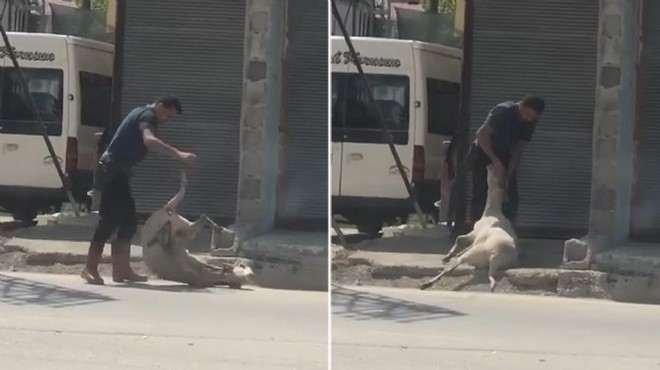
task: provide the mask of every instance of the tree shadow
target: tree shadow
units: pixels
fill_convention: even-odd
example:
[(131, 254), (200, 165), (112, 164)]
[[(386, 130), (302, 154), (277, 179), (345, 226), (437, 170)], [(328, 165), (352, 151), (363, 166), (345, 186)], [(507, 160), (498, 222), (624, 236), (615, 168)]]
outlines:
[(465, 314), (437, 306), (427, 305), (391, 297), (379, 294), (359, 291), (333, 285), (332, 292), (332, 314), (356, 320), (371, 320), (375, 319), (390, 320), (399, 323), (409, 323), (464, 316)]
[(49, 284), (3, 274), (0, 274), (0, 304), (8, 304), (17, 306), (34, 305), (44, 306), (52, 308), (62, 308), (114, 301), (111, 297), (95, 293), (71, 289)]

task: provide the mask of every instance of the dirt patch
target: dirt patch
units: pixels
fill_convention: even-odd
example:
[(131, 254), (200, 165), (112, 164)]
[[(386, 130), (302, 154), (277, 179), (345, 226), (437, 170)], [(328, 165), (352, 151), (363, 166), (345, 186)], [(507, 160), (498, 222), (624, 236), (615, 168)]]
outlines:
[[(25, 272), (78, 275), (83, 267), (83, 264), (61, 264), (61, 263), (37, 265), (27, 264), (30, 254), (23, 251), (7, 251), (0, 248), (0, 271), (12, 271)], [(131, 265), (137, 273), (151, 275), (148, 268), (141, 262), (132, 262)], [(108, 263), (98, 265), (101, 275), (108, 276), (112, 275), (112, 266)]]

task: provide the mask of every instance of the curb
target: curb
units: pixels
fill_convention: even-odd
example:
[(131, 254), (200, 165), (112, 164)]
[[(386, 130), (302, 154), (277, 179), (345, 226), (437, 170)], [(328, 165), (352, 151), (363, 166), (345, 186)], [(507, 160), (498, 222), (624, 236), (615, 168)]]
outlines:
[[(517, 268), (505, 271), (502, 275), (502, 281), (508, 282), (512, 289), (512, 293), (522, 293), (530, 291), (538, 291), (569, 298), (585, 298), (604, 299), (621, 302), (632, 303), (660, 304), (660, 282), (653, 275), (623, 274), (591, 270), (575, 270), (540, 268)], [(333, 261), (333, 269), (349, 266), (369, 266), (369, 274), (372, 279), (393, 280), (409, 278), (418, 279), (432, 277), (442, 270), (442, 266), (432, 267), (379, 265), (367, 259), (350, 257), (343, 261)], [(451, 277), (458, 277), (472, 274), (477, 271), (471, 267), (461, 266), (446, 276)], [(481, 271), (476, 273), (481, 276)]]
[[(47, 252), (45, 253), (41, 252), (35, 253), (28, 251), (26, 251), (27, 257), (26, 264), (34, 266), (45, 266), (57, 264), (69, 265), (84, 264), (86, 263), (86, 255), (56, 252)], [(112, 262), (111, 256), (105, 255), (101, 257), (100, 263), (106, 264)], [(141, 262), (143, 257), (131, 256), (129, 260), (131, 262)]]

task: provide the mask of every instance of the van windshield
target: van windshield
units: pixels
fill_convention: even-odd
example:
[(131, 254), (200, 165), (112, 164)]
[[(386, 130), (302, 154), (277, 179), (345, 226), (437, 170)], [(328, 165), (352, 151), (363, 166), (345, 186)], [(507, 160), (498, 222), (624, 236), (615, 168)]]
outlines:
[[(332, 73), (332, 117), (333, 141), (372, 143), (382, 143), (387, 142), (382, 134), (382, 130), (378, 120), (378, 112), (372, 108), (369, 102), (367, 87), (363, 79), (360, 75), (352, 73)], [(367, 74), (372, 93), (382, 113), (386, 124), (396, 144), (407, 144), (408, 140), (410, 98), (409, 77), (400, 75)]]
[(32, 96), (42, 119), (47, 128), (49, 135), (60, 136), (62, 131), (63, 93), (63, 71), (59, 69), (21, 68), (27, 83), (28, 91), (24, 91), (20, 82), (18, 72), (12, 67), (0, 68), (0, 86), (2, 90), (0, 97), (0, 133), (38, 135), (40, 134), (36, 124), (37, 120), (33, 116), (27, 99), (28, 93)]

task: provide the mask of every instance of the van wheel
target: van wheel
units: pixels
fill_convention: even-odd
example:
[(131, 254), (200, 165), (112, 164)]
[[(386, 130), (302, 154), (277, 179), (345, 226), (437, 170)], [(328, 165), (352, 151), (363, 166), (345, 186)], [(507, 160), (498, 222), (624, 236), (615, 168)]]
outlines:
[(364, 222), (357, 223), (356, 227), (359, 232), (367, 235), (372, 237), (376, 237), (380, 236), (380, 233), (382, 229), (382, 221), (362, 221)]
[(34, 221), (38, 213), (38, 209), (35, 207), (27, 207), (25, 208), (17, 211), (13, 213), (12, 214), (12, 218), (13, 217), (15, 221), (28, 223)]

